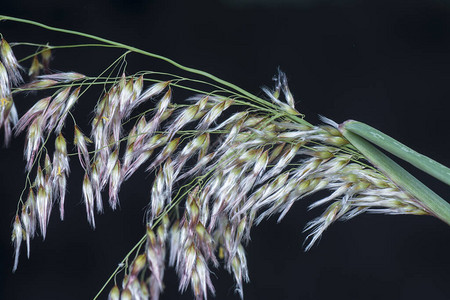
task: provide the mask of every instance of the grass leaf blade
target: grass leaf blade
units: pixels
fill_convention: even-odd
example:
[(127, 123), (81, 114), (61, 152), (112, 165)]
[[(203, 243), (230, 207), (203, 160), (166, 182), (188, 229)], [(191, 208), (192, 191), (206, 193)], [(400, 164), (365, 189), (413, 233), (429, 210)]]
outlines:
[(340, 130), (346, 138), (376, 167), (388, 177), (397, 185), (402, 189), (414, 196), (425, 209), (433, 215), (450, 225), (450, 204), (443, 199), (421, 182), (399, 165), (362, 137), (350, 131), (345, 126)]
[(426, 156), (419, 153), (380, 131), (366, 124), (354, 120), (344, 122), (343, 128), (360, 136), (396, 156), (406, 161), (421, 170), (449, 185), (450, 185), (450, 168), (445, 166)]

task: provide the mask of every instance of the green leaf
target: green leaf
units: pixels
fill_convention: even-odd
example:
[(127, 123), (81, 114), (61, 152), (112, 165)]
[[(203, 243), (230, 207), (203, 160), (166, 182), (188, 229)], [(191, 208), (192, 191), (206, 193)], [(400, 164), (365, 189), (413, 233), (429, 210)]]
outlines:
[(450, 169), (430, 158), (417, 152), (389, 136), (374, 128), (366, 124), (353, 120), (343, 123), (343, 128), (360, 136), (396, 156), (408, 162), (419, 169), (440, 180), (450, 186)]
[(450, 225), (450, 204), (443, 199), (399, 165), (358, 134), (354, 133), (347, 129), (345, 122), (344, 125), (340, 128), (343, 135), (348, 139), (350, 143), (360, 151), (366, 158), (369, 161), (389, 178), (401, 189), (407, 192), (418, 200), (418, 205), (424, 208), (426, 211)]

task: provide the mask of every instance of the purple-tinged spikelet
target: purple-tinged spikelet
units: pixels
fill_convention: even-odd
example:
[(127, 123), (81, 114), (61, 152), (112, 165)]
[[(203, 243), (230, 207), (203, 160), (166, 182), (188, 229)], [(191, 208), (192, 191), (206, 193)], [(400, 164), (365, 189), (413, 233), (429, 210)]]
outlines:
[(83, 180), (82, 188), (84, 200), (86, 208), (86, 212), (88, 221), (93, 228), (95, 228), (94, 205), (95, 207), (93, 189), (88, 174), (86, 173)]
[(20, 248), (23, 237), (23, 231), (19, 216), (17, 215), (16, 215), (13, 227), (12, 242), (13, 240), (15, 250), (13, 270), (11, 271), (15, 272), (17, 269), (20, 251)]
[(22, 68), (19, 64), (10, 46), (6, 41), (5, 39), (2, 39), (0, 43), (0, 47), (1, 59), (8, 73), (10, 79), (13, 85), (16, 86), (22, 83), (23, 81), (20, 71)]

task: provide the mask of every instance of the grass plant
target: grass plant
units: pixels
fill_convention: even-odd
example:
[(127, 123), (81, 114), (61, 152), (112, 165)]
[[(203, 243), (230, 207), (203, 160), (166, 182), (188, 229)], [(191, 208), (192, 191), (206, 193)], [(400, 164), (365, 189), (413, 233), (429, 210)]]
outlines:
[[(8, 43), (3, 37), (1, 42), (0, 85), (0, 126), (4, 132), (4, 142), (7, 146), (13, 135), (25, 134), (24, 154), (26, 175), (23, 191), (19, 198), (12, 233), (15, 255), (13, 272), (17, 269), (23, 241), (29, 257), (32, 239), (39, 234), (45, 239), (51, 213), (58, 205), (60, 218), (64, 219), (67, 183), (72, 163), (79, 162), (85, 173), (81, 186), (88, 223), (95, 229), (95, 215), (103, 212), (106, 204), (115, 210), (119, 207), (120, 186), (141, 168), (153, 175), (141, 240), (129, 252), (95, 297), (109, 289), (109, 299), (158, 299), (164, 291), (164, 272), (168, 264), (179, 274), (179, 290), (183, 292), (191, 288), (195, 299), (205, 299), (215, 291), (210, 277), (212, 268), (222, 266), (233, 276), (238, 294), (244, 299), (244, 283), (249, 280), (245, 247), (250, 239), (251, 228), (270, 216), (276, 216), (280, 222), (295, 203), (319, 191), (328, 191), (328, 195), (311, 203), (309, 208), (324, 207), (322, 215), (306, 224), (305, 250), (311, 249), (329, 226), (338, 220), (347, 220), (366, 212), (397, 214), (432, 215), (450, 225), (450, 205), (381, 151), (385, 150), (450, 185), (450, 169), (411, 149), (390, 137), (363, 123), (348, 120), (340, 125), (324, 117), (319, 125), (310, 124), (296, 107), (296, 102), (288, 86), (286, 75), (280, 70), (274, 79), (274, 88), (263, 87), (264, 97), (258, 97), (231, 83), (200, 70), (184, 66), (166, 57), (92, 35), (53, 27), (32, 21), (0, 15), (0, 21), (10, 21), (85, 38), (89, 44), (60, 45), (25, 43)], [(49, 66), (52, 51), (84, 47), (97, 47), (104, 51), (119, 49), (123, 53), (101, 73), (93, 76), (75, 72), (52, 72)], [(135, 54), (167, 62), (189, 76), (144, 70), (130, 74), (127, 69), (126, 57)], [(91, 133), (82, 132), (86, 124), (77, 124), (76, 105), (89, 89), (98, 91), (98, 101), (92, 106)], [(18, 112), (13, 101), (20, 94), (30, 94), (37, 101), (25, 112)], [(18, 60), (12, 50), (17, 47), (26, 47), (29, 54)], [(186, 100), (175, 98), (180, 89), (192, 95)]]

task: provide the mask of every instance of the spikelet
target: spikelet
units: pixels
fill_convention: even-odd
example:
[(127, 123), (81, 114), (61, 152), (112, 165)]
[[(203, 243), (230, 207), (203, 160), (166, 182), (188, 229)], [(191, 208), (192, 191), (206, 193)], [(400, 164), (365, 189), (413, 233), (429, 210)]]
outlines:
[(77, 148), (79, 160), (83, 168), (87, 171), (89, 170), (90, 163), (90, 159), (87, 147), (87, 143), (91, 142), (81, 131), (75, 124), (74, 129), (75, 130), (74, 137), (74, 144)]
[(27, 254), (28, 259), (30, 255), (30, 239), (34, 237), (36, 228), (36, 203), (34, 193), (30, 188), (29, 193), (27, 200), (22, 208), (21, 219), (26, 236)]
[(71, 93), (65, 104), (64, 108), (60, 115), (58, 123), (55, 130), (55, 133), (60, 133), (62, 128), (64, 125), (68, 114), (73, 107), (77, 100), (78, 99), (81, 88), (82, 87), (79, 87)]
[(0, 43), (0, 53), (1, 59), (8, 73), (11, 82), (13, 86), (17, 86), (23, 82), (22, 76), (21, 76), (20, 72), (22, 68), (19, 64), (10, 46), (5, 39), (2, 39)]
[(43, 68), (42, 64), (40, 63), (37, 55), (36, 54), (33, 58), (31, 65), (28, 72), (28, 76), (29, 76), (31, 81), (33, 81), (35, 80), (38, 75), (39, 77), (40, 72)]
[(93, 228), (95, 228), (95, 223), (94, 208), (95, 204), (94, 199), (93, 188), (87, 173), (86, 173), (83, 180), (82, 188), (83, 196), (86, 208), (86, 213), (88, 221)]
[(69, 160), (67, 153), (67, 148), (66, 141), (61, 132), (55, 140), (55, 150), (53, 158), (53, 165), (51, 177), (52, 179), (52, 185), (55, 190), (55, 196), (59, 199), (60, 205), (60, 217), (62, 221), (64, 218), (64, 207), (67, 177), (70, 171)]
[(52, 58), (51, 47), (47, 45), (48, 46), (44, 48), (41, 53), (42, 63), (44, 73), (49, 74), (50, 72), (50, 67), (49, 69), (50, 62)]
[(51, 80), (64, 83), (76, 81), (80, 80), (85, 78), (85, 75), (79, 73), (73, 72), (67, 72), (63, 73), (59, 73), (49, 74), (38, 76), (37, 77), (38, 80)]
[(21, 243), (23, 238), (25, 237), (23, 231), (19, 216), (17, 215), (16, 215), (13, 227), (12, 240), (14, 244), (15, 251), (14, 258), (13, 272), (17, 271)]

